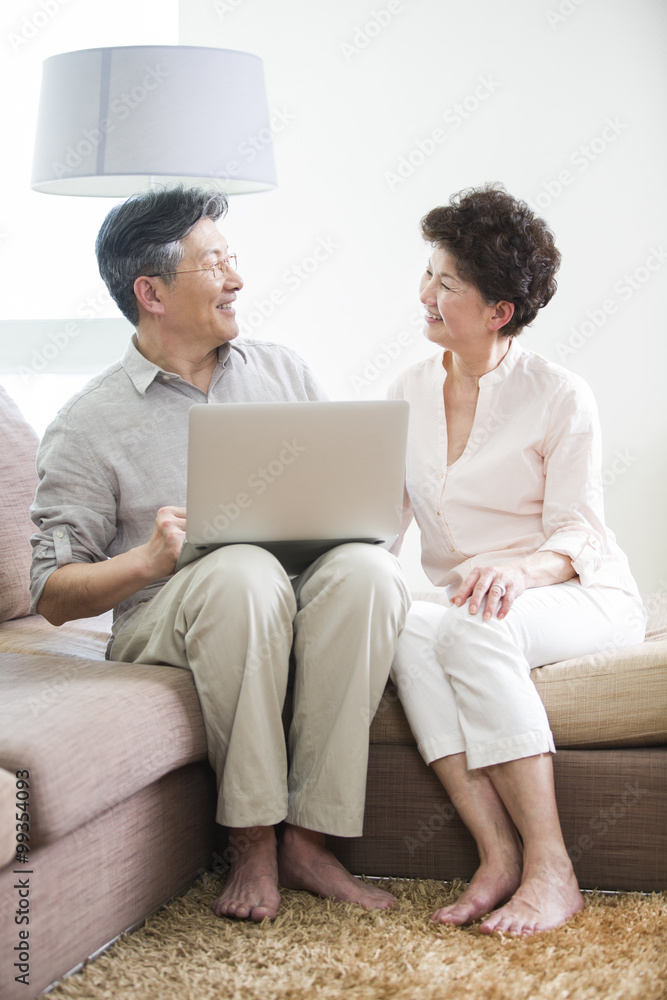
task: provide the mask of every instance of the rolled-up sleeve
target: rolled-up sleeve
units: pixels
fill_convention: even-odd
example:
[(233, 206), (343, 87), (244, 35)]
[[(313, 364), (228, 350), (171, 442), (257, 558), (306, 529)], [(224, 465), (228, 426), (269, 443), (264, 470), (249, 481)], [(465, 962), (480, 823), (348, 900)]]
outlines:
[(545, 485), (543, 511), (543, 528), (546, 539), (539, 550), (555, 551), (570, 557), (574, 568), (584, 586), (589, 585), (607, 553), (607, 533), (604, 519), (600, 432), (597, 408), (590, 389), (582, 382), (565, 384), (554, 404), (544, 447), (544, 463)]
[(38, 531), (31, 537), (33, 552), (31, 571), (31, 613), (36, 613), (37, 605), (49, 576), (58, 568), (72, 562), (97, 562), (107, 558), (107, 550), (116, 533), (116, 506), (113, 485), (108, 478), (108, 472), (101, 467), (84, 435), (67, 417), (59, 417), (45, 432), (36, 457), (39, 483), (30, 515)]

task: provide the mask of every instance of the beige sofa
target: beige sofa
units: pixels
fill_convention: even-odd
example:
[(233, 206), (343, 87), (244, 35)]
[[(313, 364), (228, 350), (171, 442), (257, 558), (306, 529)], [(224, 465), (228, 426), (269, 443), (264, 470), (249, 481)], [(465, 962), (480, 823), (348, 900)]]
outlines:
[[(0, 391), (0, 481), (6, 509), (0, 544), (0, 997), (31, 997), (190, 882), (225, 847), (214, 822), (215, 785), (207, 760), (203, 725), (191, 675), (177, 668), (107, 663), (103, 660), (109, 616), (54, 628), (38, 616), (27, 616), (28, 508), (35, 486), (34, 454), (37, 441), (9, 399)], [(559, 751), (555, 758), (557, 789), (565, 836), (582, 886), (606, 889), (667, 889), (667, 600), (659, 595), (647, 601), (650, 617), (648, 640), (640, 646), (556, 664), (532, 672), (548, 711)], [(471, 876), (476, 862), (475, 847), (431, 771), (422, 764), (394, 691), (389, 685), (372, 726), (365, 832), (361, 839), (331, 841), (340, 858), (356, 873), (448, 879)], [(30, 841), (18, 841), (28, 863), (16, 862), (17, 828), (26, 812)]]

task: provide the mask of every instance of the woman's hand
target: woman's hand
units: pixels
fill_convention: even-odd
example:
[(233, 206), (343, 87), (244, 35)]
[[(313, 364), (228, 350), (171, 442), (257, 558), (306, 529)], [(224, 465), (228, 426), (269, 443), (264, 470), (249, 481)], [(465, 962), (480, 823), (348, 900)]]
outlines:
[(572, 579), (577, 575), (569, 556), (549, 550), (540, 550), (520, 562), (499, 566), (475, 567), (450, 601), (460, 607), (470, 596), (469, 612), (473, 615), (477, 613), (486, 595), (486, 604), (483, 617), (488, 620), (496, 613), (499, 620), (505, 618), (515, 601), (527, 588), (553, 585)]
[(505, 565), (498, 567), (491, 566), (475, 568), (467, 577), (450, 601), (460, 607), (470, 597), (469, 612), (473, 615), (477, 613), (486, 595), (486, 604), (483, 615), (484, 619), (491, 619), (496, 612), (499, 620), (503, 619), (509, 611), (513, 603), (527, 588), (527, 578), (525, 570), (520, 566)]

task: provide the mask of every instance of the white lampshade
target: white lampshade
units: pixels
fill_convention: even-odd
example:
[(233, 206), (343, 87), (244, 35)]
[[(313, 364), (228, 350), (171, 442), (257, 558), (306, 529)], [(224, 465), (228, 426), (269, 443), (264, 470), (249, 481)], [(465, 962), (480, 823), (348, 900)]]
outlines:
[(125, 197), (154, 183), (217, 186), (229, 194), (256, 192), (276, 186), (269, 118), (261, 58), (248, 53), (214, 48), (186, 46), (129, 46), (82, 50), (51, 56), (44, 63), (31, 186), (34, 190), (51, 194)]

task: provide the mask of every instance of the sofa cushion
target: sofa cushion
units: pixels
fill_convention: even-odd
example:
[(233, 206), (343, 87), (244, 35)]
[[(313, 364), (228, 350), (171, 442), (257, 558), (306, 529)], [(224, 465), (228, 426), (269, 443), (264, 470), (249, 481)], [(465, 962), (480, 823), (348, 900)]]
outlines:
[(38, 438), (4, 388), (0, 385), (0, 489), (3, 505), (2, 530), (0, 534), (0, 622), (26, 615), (29, 609), (29, 573), (31, 554), (29, 539), (34, 529), (28, 513), (34, 498), (37, 482), (35, 463)]
[(33, 654), (48, 653), (76, 656), (104, 660), (107, 642), (111, 629), (112, 614), (109, 612), (97, 617), (76, 620), (57, 627), (52, 625), (39, 615), (34, 615), (4, 623), (0, 629), (0, 652), (23, 653)]
[(30, 770), (31, 847), (52, 842), (178, 767), (207, 758), (206, 738), (197, 695), (190, 671), (172, 667), (101, 662), (72, 657), (0, 653), (0, 766), (12, 774), (19, 769)]
[(546, 708), (557, 748), (577, 748), (596, 749), (664, 745), (667, 741), (667, 639), (562, 661), (532, 670), (531, 676)]

